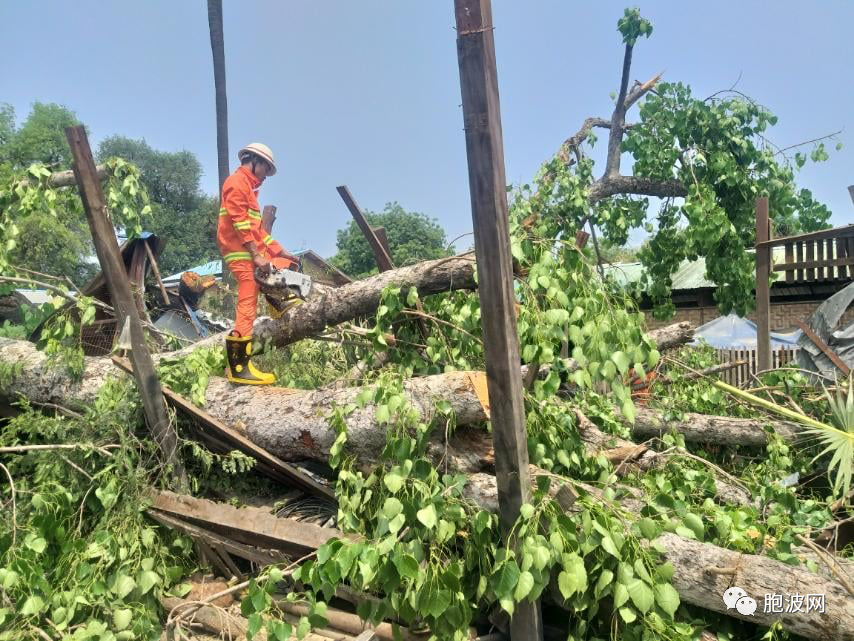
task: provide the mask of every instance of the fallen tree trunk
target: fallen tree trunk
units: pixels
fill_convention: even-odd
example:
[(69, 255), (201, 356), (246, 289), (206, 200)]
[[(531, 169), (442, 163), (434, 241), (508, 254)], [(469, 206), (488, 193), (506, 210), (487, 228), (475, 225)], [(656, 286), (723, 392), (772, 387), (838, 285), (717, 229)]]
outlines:
[(461, 289), (474, 289), (476, 285), (474, 280), (475, 266), (473, 253), (459, 256), (429, 261), (395, 269), (330, 290), (292, 309), (276, 320), (268, 319), (256, 323), (253, 334), (262, 345), (283, 346), (322, 332), (326, 328), (355, 318), (373, 313), (379, 305), (381, 294), (386, 287), (395, 286), (404, 289), (416, 287), (420, 296)]
[(714, 416), (685, 412), (680, 420), (667, 420), (662, 412), (644, 407), (638, 407), (634, 424), (632, 428), (633, 435), (641, 439), (648, 439), (673, 431), (683, 434), (686, 442), (695, 442), (716, 443), (722, 445), (766, 446), (767, 442), (766, 426), (772, 425), (777, 434), (787, 441), (795, 441), (805, 428), (795, 423), (771, 419), (750, 419)]
[[(750, 622), (768, 626), (780, 619), (785, 630), (819, 641), (854, 641), (854, 597), (837, 581), (828, 580), (801, 567), (791, 566), (769, 558), (726, 550), (710, 544), (684, 539), (668, 532), (656, 540), (666, 550), (663, 557), (674, 565), (673, 583), (682, 601)], [(749, 615), (740, 614), (735, 608), (728, 610), (722, 598), (723, 593), (732, 586), (738, 586), (756, 602), (756, 612)], [(820, 610), (807, 607), (807, 598), (822, 597), (822, 606)], [(794, 607), (792, 612), (782, 612), (790, 606), (792, 594), (804, 598), (799, 601), (800, 608)], [(783, 596), (778, 607), (771, 599), (774, 594)]]

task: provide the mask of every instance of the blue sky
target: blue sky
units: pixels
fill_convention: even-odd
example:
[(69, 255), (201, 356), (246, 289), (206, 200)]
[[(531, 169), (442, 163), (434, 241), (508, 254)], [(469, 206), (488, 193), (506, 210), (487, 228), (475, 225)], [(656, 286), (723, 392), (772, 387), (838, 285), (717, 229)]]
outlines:
[[(275, 149), (281, 171), (262, 187), (261, 202), (279, 206), (274, 234), (291, 250), (311, 248), (326, 256), (335, 252), (335, 231), (350, 220), (334, 186), (346, 183), (363, 209), (379, 210), (390, 200), (439, 219), (450, 239), (471, 230), (452, 1), (330, 0), (319, 2), (224, 0), (230, 140), (232, 156), (243, 143), (260, 139)], [(741, 76), (737, 87), (770, 108), (781, 118), (770, 137), (783, 147), (842, 129), (843, 151), (831, 151), (830, 161), (804, 169), (798, 181), (834, 210), (834, 224), (854, 223), (854, 207), (845, 187), (854, 183), (854, 83), (852, 79), (854, 2), (839, 0), (811, 2), (744, 0), (737, 2), (595, 2), (493, 0), (507, 180), (524, 183), (587, 116), (610, 116), (612, 91), (618, 86), (623, 49), (615, 25), (625, 6), (636, 6), (655, 24), (652, 37), (636, 46), (632, 77), (643, 81), (662, 69), (666, 79), (686, 81), (701, 98), (731, 85)], [(204, 0), (124, 2), (42, 0), (38, 2), (0, 1), (0, 101), (9, 102), (23, 119), (34, 100), (68, 105), (90, 129), (94, 144), (113, 133), (143, 139), (157, 149), (194, 151), (204, 166), (203, 190), (216, 192), (216, 150), (213, 81), (206, 8)]]

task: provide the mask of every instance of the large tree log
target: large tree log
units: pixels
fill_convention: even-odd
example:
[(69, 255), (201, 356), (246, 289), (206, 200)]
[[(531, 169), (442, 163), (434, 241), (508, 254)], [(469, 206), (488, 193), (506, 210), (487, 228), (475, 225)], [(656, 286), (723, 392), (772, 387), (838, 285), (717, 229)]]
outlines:
[(686, 442), (701, 442), (725, 445), (766, 446), (767, 442), (766, 425), (772, 425), (776, 433), (788, 441), (795, 441), (804, 428), (794, 423), (776, 419), (762, 420), (714, 416), (692, 413), (685, 413), (680, 420), (667, 420), (662, 412), (644, 407), (637, 407), (635, 423), (632, 427), (633, 435), (641, 439), (648, 439), (673, 431), (683, 434)]
[[(829, 580), (802, 567), (791, 566), (769, 558), (726, 550), (713, 545), (684, 539), (668, 532), (657, 539), (666, 551), (663, 557), (674, 565), (673, 583), (682, 601), (737, 618), (767, 626), (780, 619), (786, 630), (817, 641), (854, 641), (854, 597), (837, 581)], [(782, 609), (788, 605), (785, 595), (822, 595), (824, 599), (823, 611), (807, 611), (805, 598), (800, 611), (785, 613), (774, 613), (770, 600), (766, 611), (765, 599), (775, 594), (783, 596)], [(722, 597), (723, 593), (732, 586), (740, 587), (757, 603), (755, 614), (744, 616), (735, 609), (727, 609)]]
[(382, 291), (389, 286), (396, 286), (405, 289), (416, 287), (421, 296), (452, 290), (475, 288), (474, 274), (475, 266), (473, 253), (454, 257), (422, 262), (417, 264), (392, 270), (330, 290), (294, 308), (277, 320), (267, 319), (255, 324), (254, 333), (257, 340), (266, 345), (283, 346), (322, 332), (325, 328), (342, 322), (373, 313), (378, 307)]

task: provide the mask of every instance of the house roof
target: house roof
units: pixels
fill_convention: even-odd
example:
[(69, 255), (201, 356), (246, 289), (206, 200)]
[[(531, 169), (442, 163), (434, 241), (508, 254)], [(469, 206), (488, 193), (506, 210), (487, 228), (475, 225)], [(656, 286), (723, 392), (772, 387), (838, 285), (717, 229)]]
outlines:
[[(671, 290), (689, 290), (705, 288), (716, 288), (716, 285), (705, 276), (706, 268), (705, 257), (701, 257), (694, 261), (684, 260), (673, 275)], [(628, 285), (640, 282), (643, 272), (643, 266), (639, 261), (629, 263), (617, 263), (604, 266), (605, 273), (611, 276), (621, 285)], [(785, 263), (785, 246), (773, 247), (772, 254), (772, 261), (774, 265)], [(778, 272), (781, 280), (784, 276), (784, 272)], [(751, 254), (754, 250), (748, 250)]]

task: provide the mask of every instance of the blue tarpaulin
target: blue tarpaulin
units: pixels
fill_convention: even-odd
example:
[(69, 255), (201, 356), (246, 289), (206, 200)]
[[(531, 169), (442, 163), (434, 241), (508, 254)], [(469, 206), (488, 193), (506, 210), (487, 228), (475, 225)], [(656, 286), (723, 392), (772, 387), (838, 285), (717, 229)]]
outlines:
[[(757, 333), (756, 324), (748, 319), (742, 318), (734, 314), (729, 315), (717, 318), (699, 327), (695, 332), (695, 337), (691, 344), (696, 344), (703, 340), (711, 346), (721, 349), (757, 349)], [(800, 329), (793, 332), (787, 333), (771, 332), (771, 350), (797, 348), (798, 340), (802, 333)]]

